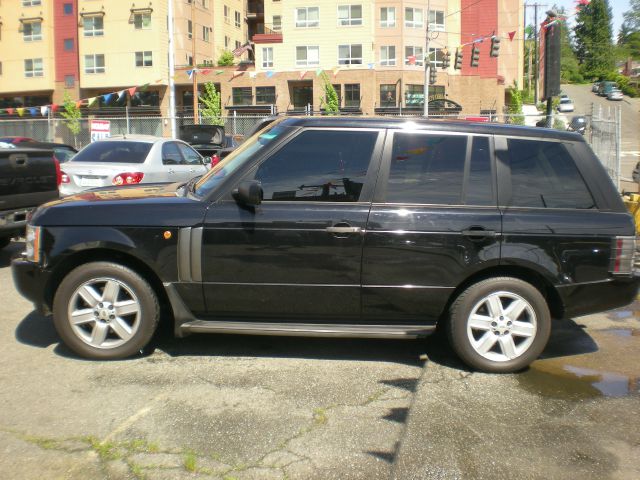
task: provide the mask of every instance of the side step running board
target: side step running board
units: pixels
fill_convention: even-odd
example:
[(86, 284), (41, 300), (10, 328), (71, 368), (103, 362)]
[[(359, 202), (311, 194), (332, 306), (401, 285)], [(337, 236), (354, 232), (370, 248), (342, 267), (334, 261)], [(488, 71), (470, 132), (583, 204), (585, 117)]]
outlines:
[(288, 323), (246, 322), (214, 321), (194, 320), (180, 325), (181, 334), (194, 333), (237, 334), (285, 336), (336, 337), (376, 338), (393, 338), (408, 339), (429, 335), (435, 330), (435, 326), (399, 325), (372, 325)]

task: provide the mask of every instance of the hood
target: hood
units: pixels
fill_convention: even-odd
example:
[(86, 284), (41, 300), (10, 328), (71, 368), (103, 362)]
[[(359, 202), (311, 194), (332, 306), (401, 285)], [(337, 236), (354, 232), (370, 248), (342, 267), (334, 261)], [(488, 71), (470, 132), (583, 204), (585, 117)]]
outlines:
[(186, 125), (179, 128), (179, 139), (193, 145), (213, 145), (220, 146), (224, 145), (225, 135), (224, 127), (215, 125)]

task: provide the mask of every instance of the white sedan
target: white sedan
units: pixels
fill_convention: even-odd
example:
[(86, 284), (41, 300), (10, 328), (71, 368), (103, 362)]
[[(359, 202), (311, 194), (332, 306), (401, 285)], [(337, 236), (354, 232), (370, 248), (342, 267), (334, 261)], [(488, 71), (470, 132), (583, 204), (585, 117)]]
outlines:
[(162, 182), (185, 182), (196, 176), (202, 175), (208, 171), (207, 163), (211, 159), (205, 159), (190, 146), (183, 141), (151, 136), (137, 135), (127, 135), (96, 141), (84, 147), (70, 161), (63, 163), (62, 180), (59, 190), (62, 195), (71, 195), (91, 188)]
[(617, 89), (613, 89), (609, 94), (608, 92), (607, 99), (610, 100), (619, 101), (623, 100), (623, 94), (621, 90)]
[(573, 112), (575, 108), (573, 102), (570, 98), (566, 97), (560, 99), (560, 102), (557, 108), (558, 112), (563, 113), (569, 112)]

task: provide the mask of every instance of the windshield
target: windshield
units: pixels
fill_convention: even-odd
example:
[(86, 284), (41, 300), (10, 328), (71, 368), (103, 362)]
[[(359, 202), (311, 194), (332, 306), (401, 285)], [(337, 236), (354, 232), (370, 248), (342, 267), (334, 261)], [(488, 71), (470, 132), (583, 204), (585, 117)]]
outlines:
[(224, 177), (233, 173), (255, 154), (277, 139), (281, 137), (291, 129), (287, 127), (278, 126), (280, 122), (274, 122), (258, 132), (244, 142), (228, 156), (216, 165), (195, 184), (194, 193), (198, 196), (202, 197), (208, 195), (221, 182)]
[(567, 104), (571, 103), (571, 100), (568, 98), (564, 98), (559, 101), (563, 104)]
[(79, 152), (69, 161), (73, 163), (78, 162), (126, 163), (143, 163), (150, 151), (153, 144), (149, 142), (123, 141), (99, 141), (88, 145)]

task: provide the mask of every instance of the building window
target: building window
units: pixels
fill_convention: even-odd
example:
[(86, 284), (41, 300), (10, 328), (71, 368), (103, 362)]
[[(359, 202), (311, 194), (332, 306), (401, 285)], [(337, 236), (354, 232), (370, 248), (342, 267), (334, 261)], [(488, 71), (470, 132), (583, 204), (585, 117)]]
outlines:
[(83, 22), (84, 36), (87, 37), (104, 36), (104, 22), (102, 16), (90, 16), (83, 18)]
[(29, 42), (33, 41), (42, 40), (42, 22), (25, 22), (23, 25), (23, 37), (24, 41)]
[(235, 12), (235, 26), (236, 28), (240, 28), (241, 26), (241, 16), (240, 12), (236, 11)]
[(360, 107), (360, 84), (344, 84), (345, 94), (345, 107)]
[(396, 53), (395, 46), (381, 46), (380, 55), (380, 66), (391, 66), (396, 65)]
[(429, 30), (434, 31), (445, 31), (445, 12), (438, 10), (429, 10)]
[(271, 105), (276, 103), (276, 90), (274, 86), (269, 86), (265, 87), (256, 87), (256, 105)]
[(423, 66), (423, 50), (421, 46), (405, 46), (405, 65), (414, 65)]
[(429, 48), (429, 54), (430, 66), (435, 68), (439, 68), (442, 66), (443, 60), (443, 49), (439, 48)]
[(25, 73), (25, 77), (41, 77), (44, 75), (43, 66), (43, 61), (41, 57), (36, 59), (24, 59)]
[(209, 4), (208, 0), (202, 0), (202, 5), (204, 9), (208, 9), (209, 8)]
[(149, 67), (153, 65), (152, 56), (152, 51), (140, 51), (135, 53), (135, 61), (136, 67)]
[(273, 48), (271, 47), (265, 47), (267, 48), (262, 48), (262, 68), (268, 68), (273, 67)]
[(380, 27), (396, 27), (396, 22), (395, 7), (381, 7)]
[(41, 0), (22, 0), (22, 6), (26, 6), (26, 7), (30, 6), (34, 6), (41, 5)]
[(230, 8), (226, 5), (224, 5), (224, 19), (225, 23), (229, 24), (230, 22)]
[(65, 75), (64, 79), (65, 87), (66, 88), (73, 88), (75, 84), (75, 76), (73, 75)]
[(355, 64), (362, 64), (362, 44), (354, 44), (352, 45), (338, 45), (338, 64), (342, 65)]
[(192, 66), (193, 66), (193, 57), (190, 55), (188, 55), (187, 58), (187, 65)]
[(343, 26), (353, 26), (362, 25), (363, 22), (362, 17), (362, 5), (342, 5), (338, 7), (338, 25)]
[(71, 3), (64, 3), (63, 6), (63, 14), (66, 15), (73, 15), (73, 4)]
[(68, 38), (70, 39), (64, 39), (63, 44), (64, 51), (71, 52), (75, 51), (74, 50), (74, 39), (72, 38)]
[(302, 28), (317, 27), (319, 26), (319, 7), (304, 7), (302, 8), (296, 8), (296, 27)]
[(422, 106), (424, 103), (424, 85), (418, 84), (407, 84), (405, 91), (405, 104), (407, 107), (416, 106)]
[(104, 54), (94, 54), (90, 55), (84, 55), (85, 63), (85, 73), (89, 74), (104, 73), (105, 71), (105, 63)]
[(241, 47), (242, 46), (240, 41), (237, 41), (236, 39), (235, 44), (235, 48), (237, 49)]
[(282, 23), (280, 14), (272, 17), (272, 30), (275, 31), (281, 31), (282, 27), (281, 23)]
[(232, 89), (233, 105), (237, 106), (244, 105), (252, 105), (253, 100), (252, 89), (251, 87), (235, 87)]
[(187, 20), (187, 25), (188, 39), (192, 39), (193, 31), (193, 27), (192, 22), (191, 20)]
[(210, 30), (208, 26), (203, 26), (202, 29), (202, 35), (203, 41), (208, 42), (210, 41)]
[(231, 41), (230, 37), (226, 36), (224, 38), (225, 45), (225, 49), (229, 50), (230, 41)]
[(151, 13), (135, 13), (134, 16), (134, 23), (135, 29), (147, 29), (151, 28)]
[(423, 28), (423, 10), (409, 7), (405, 7), (405, 27)]
[(2, 75), (2, 62), (0, 62), (0, 75)]
[(342, 85), (340, 84), (333, 84), (332, 86), (336, 92), (338, 99), (338, 106), (341, 106), (342, 104)]
[(296, 66), (306, 66), (319, 65), (319, 46), (296, 46)]
[(396, 107), (397, 103), (396, 102), (396, 84), (380, 84), (380, 107)]

